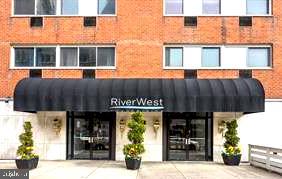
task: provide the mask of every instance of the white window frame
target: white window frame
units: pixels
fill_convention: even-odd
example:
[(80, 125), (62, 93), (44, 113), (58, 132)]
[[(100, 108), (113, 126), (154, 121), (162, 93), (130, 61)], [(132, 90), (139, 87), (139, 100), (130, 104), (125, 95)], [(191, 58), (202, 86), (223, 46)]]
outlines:
[[(21, 46), (17, 45), (19, 46), (12, 46), (11, 49), (10, 68), (11, 69), (55, 69), (53, 70), (60, 69), (93, 69), (110, 70), (114, 70), (116, 69), (117, 59), (117, 55), (116, 46), (114, 45), (49, 45), (31, 46), (33, 45), (25, 46)], [(79, 47), (96, 47), (96, 62), (97, 60), (97, 47), (113, 47), (114, 49), (114, 56), (115, 54), (114, 61), (114, 66), (97, 66), (97, 62), (95, 67), (80, 67), (79, 64)], [(54, 67), (37, 67), (35, 66), (36, 64), (36, 48), (43, 48), (45, 47), (55, 47), (56, 49), (56, 66)], [(24, 47), (34, 48), (34, 65), (33, 67), (15, 67), (15, 48), (26, 48)], [(76, 66), (60, 66), (60, 55), (61, 57), (60, 51), (61, 53), (60, 48), (63, 47), (73, 47), (78, 48), (78, 65)]]
[[(220, 44), (212, 45), (207, 44), (200, 45), (196, 45), (188, 44), (190, 45), (182, 44), (184, 45), (175, 44), (177, 45), (170, 44), (168, 45), (164, 45), (163, 48), (163, 69), (166, 70), (184, 70), (188, 69), (195, 70), (239, 70), (243, 69), (258, 70), (269, 70), (273, 69), (273, 50), (272, 45), (259, 45), (261, 44), (255, 45), (251, 44), (251, 45), (229, 44), (225, 45), (218, 45)], [(246, 53), (245, 60), (245, 66), (243, 67), (233, 68), (221, 66), (224, 59), (222, 57), (222, 51), (223, 47), (234, 47), (234, 48), (238, 47), (242, 48), (246, 48), (246, 50), (249, 48), (268, 48), (270, 49), (269, 62), (270, 66), (266, 67), (248, 67), (247, 64), (248, 53)], [(196, 47), (200, 48), (207, 47), (219, 47), (220, 49), (220, 67), (188, 67), (184, 66), (186, 58), (185, 60), (184, 56), (185, 58), (185, 47)], [(183, 49), (183, 67), (171, 67), (165, 66), (165, 62), (166, 58), (165, 49), (167, 47), (182, 47)], [(198, 60), (202, 60), (202, 52), (201, 54), (201, 59)]]
[[(269, 13), (267, 14), (247, 14), (247, 1), (245, 0), (245, 7), (241, 7), (245, 9), (245, 13), (243, 14), (238, 14), (230, 15), (222, 14), (223, 10), (222, 3), (220, 0), (220, 13), (218, 14), (204, 14), (202, 10), (201, 9), (201, 13), (197, 14), (192, 14), (186, 15), (184, 9), (185, 11), (185, 1), (188, 2), (186, 1), (188, 0), (183, 0), (183, 14), (166, 14), (166, 0), (163, 0), (163, 16), (170, 17), (178, 17), (189, 16), (193, 16), (216, 17), (226, 17), (243, 16), (250, 16), (269, 17), (269, 16), (271, 17), (273, 16), (272, 12), (273, 12), (272, 8), (273, 0), (269, 0)], [(203, 2), (201, 2), (201, 3), (203, 7)], [(196, 1), (200, 1), (202, 0), (198, 0)]]
[(57, 0), (56, 3), (56, 14), (54, 15), (40, 15), (36, 14), (37, 10), (37, 0), (35, 0), (35, 11), (33, 15), (24, 14), (20, 15), (15, 14), (14, 9), (14, 0), (10, 0), (12, 1), (11, 10), (11, 17), (58, 17), (56, 16), (63, 17), (84, 17), (89, 16), (106, 17), (113, 17), (117, 16), (117, 1), (119, 0), (115, 0), (115, 14), (99, 14), (98, 11), (98, 0), (97, 1), (96, 12), (92, 15), (83, 15), (79, 14), (69, 15), (61, 14), (61, 0)]

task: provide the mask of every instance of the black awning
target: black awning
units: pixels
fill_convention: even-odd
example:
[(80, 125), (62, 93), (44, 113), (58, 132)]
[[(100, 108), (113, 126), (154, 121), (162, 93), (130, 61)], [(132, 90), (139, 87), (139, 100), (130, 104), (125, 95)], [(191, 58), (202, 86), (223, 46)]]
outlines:
[(19, 111), (33, 112), (38, 111), (88, 111), (99, 112), (137, 110), (156, 111), (160, 110), (166, 112), (263, 112), (265, 99), (263, 86), (258, 80), (254, 79), (52, 79), (28, 78), (20, 81), (17, 85), (14, 92), (14, 110)]

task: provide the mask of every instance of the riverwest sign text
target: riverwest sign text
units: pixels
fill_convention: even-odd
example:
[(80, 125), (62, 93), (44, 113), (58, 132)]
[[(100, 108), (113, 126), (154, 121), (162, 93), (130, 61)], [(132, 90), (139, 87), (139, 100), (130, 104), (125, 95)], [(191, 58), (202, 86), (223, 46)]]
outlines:
[(138, 97), (136, 98), (118, 98), (112, 97), (110, 100), (110, 109), (129, 109), (144, 110), (160, 110), (164, 109), (163, 103), (163, 99), (155, 99)]

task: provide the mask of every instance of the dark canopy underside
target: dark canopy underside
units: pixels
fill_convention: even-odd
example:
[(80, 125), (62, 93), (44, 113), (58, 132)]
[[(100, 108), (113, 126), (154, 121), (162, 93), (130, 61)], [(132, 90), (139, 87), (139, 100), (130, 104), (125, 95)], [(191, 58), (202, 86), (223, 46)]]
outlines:
[(31, 112), (40, 111), (82, 111), (105, 112), (110, 111), (110, 102), (111, 98), (131, 99), (143, 97), (146, 98), (163, 99), (163, 112), (264, 112), (264, 91), (263, 87), (259, 81), (255, 79), (52, 79), (28, 78), (20, 81), (15, 88), (14, 97), (14, 110), (19, 111)]

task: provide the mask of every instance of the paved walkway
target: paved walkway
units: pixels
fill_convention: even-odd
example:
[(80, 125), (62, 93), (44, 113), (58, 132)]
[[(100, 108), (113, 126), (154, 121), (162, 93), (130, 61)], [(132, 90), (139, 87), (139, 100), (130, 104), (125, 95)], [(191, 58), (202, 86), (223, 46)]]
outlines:
[[(67, 161), (40, 161), (38, 168), (30, 171), (30, 179), (78, 179), (82, 178), (93, 179), (144, 179), (212, 179), (282, 179), (282, 175), (275, 174), (261, 169), (250, 166), (247, 164), (243, 164), (238, 167), (231, 167), (220, 164), (209, 162), (143, 162), (140, 170), (136, 171), (126, 170), (124, 162), (110, 161), (96, 161), (71, 160)], [(8, 169), (15, 168), (14, 162), (8, 161), (0, 161), (0, 169)]]

